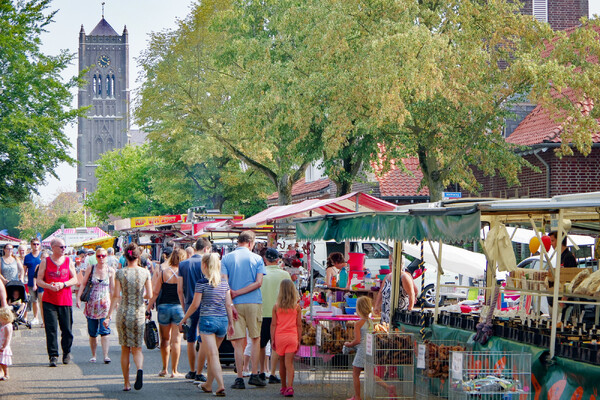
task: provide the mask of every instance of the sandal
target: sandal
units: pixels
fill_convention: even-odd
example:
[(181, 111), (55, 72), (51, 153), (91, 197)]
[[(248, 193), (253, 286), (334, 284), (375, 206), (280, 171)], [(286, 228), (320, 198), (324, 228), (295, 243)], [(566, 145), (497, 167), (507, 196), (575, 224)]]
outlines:
[(110, 364), (111, 363), (111, 359), (109, 357), (105, 357), (104, 359), (104, 363), (106, 364)]
[(134, 385), (135, 390), (139, 390), (142, 388), (143, 384), (143, 370), (138, 368), (136, 378)]
[(1, 378), (0, 376), (0, 381), (5, 381), (9, 380), (9, 377), (7, 376), (2, 376)]
[(221, 389), (215, 392), (215, 396), (220, 397), (224, 397), (226, 396), (225, 389)]
[(89, 359), (89, 362), (92, 363), (96, 363), (97, 360), (96, 357), (93, 357)]
[(123, 391), (131, 391), (131, 387), (126, 387), (121, 390)]
[(212, 390), (210, 389), (205, 388), (203, 384), (199, 385), (199, 388), (205, 393), (212, 393)]
[(167, 373), (166, 371), (161, 371), (158, 373), (158, 377), (166, 377)]

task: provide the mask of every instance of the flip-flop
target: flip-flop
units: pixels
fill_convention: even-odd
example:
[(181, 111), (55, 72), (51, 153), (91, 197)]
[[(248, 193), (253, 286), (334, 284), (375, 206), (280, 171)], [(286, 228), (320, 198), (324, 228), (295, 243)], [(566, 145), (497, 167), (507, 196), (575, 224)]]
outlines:
[(129, 388), (123, 388), (122, 391), (131, 391), (131, 387), (127, 387)]
[(199, 386), (201, 390), (205, 393), (212, 393), (212, 390), (210, 390), (206, 388), (201, 384)]
[(97, 360), (96, 357), (91, 357), (93, 358), (90, 358), (89, 362), (92, 363), (96, 363)]
[(111, 359), (109, 357), (105, 357), (104, 359), (104, 363), (107, 364), (111, 363)]
[(220, 397), (224, 397), (226, 396), (225, 389), (221, 389), (215, 392), (215, 396)]
[(136, 390), (140, 390), (142, 388), (143, 384), (143, 370), (138, 368), (136, 378), (134, 385), (134, 389)]
[(166, 377), (167, 373), (166, 371), (162, 371), (160, 372), (159, 372), (157, 376), (160, 377)]

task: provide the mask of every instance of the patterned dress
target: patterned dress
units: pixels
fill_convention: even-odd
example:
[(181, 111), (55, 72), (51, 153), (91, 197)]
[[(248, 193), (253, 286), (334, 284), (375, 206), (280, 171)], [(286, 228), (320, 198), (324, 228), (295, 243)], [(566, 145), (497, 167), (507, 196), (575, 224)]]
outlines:
[(143, 296), (145, 283), (151, 278), (148, 270), (140, 267), (127, 267), (121, 269), (116, 272), (116, 279), (120, 282), (122, 295), (121, 301), (117, 312), (116, 325), (118, 333), (120, 346), (133, 347), (142, 347), (145, 321), (145, 308)]
[(87, 318), (94, 319), (101, 319), (106, 318), (110, 305), (110, 300), (111, 296), (110, 289), (110, 274), (107, 270), (105, 279), (99, 279), (95, 275), (96, 271), (94, 267), (92, 278), (92, 288), (89, 299), (85, 306), (84, 314)]

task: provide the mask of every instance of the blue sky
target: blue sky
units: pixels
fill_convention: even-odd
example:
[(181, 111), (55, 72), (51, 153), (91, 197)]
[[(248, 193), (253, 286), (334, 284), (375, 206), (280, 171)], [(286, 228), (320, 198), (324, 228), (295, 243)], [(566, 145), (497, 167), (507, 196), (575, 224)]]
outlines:
[[(185, 18), (195, 0), (105, 0), (105, 18), (119, 34), (126, 24), (129, 33), (130, 67), (130, 88), (133, 100), (138, 85), (137, 81), (140, 70), (135, 59), (146, 46), (149, 33), (174, 28), (176, 24), (176, 20)], [(59, 10), (55, 18), (55, 22), (48, 27), (48, 32), (42, 36), (44, 53), (55, 54), (65, 48), (76, 55), (78, 48), (78, 35), (82, 23), (88, 35), (101, 18), (102, 0), (54, 0), (51, 6), (53, 10)], [(48, 178), (46, 184), (38, 189), (44, 202), (50, 202), (59, 191), (75, 191), (76, 168), (62, 163), (56, 171), (60, 179)], [(76, 151), (75, 147), (77, 131), (77, 126), (66, 127), (65, 131), (72, 143), (71, 156), (76, 159)], [(589, 0), (589, 15), (600, 14), (600, 0)], [(65, 80), (77, 74), (77, 62), (75, 57), (74, 63), (64, 73)], [(76, 91), (74, 92), (74, 107), (77, 103)]]

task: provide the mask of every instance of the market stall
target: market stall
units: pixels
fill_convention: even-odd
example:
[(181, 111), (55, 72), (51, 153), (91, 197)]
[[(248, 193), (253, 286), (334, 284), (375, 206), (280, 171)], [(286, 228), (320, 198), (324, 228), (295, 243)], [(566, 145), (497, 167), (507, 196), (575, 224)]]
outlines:
[[(598, 371), (600, 362), (600, 349), (596, 343), (599, 334), (597, 324), (571, 320), (558, 323), (561, 318), (559, 307), (553, 307), (551, 317), (541, 317), (532, 312), (532, 303), (539, 297), (551, 297), (555, 304), (597, 306), (600, 298), (595, 296), (600, 292), (600, 287), (589, 289), (595, 281), (576, 278), (580, 271), (568, 271), (562, 268), (553, 268), (547, 273), (555, 284), (546, 287), (532, 277), (543, 274), (535, 271), (521, 278), (514, 262), (499, 259), (498, 250), (493, 247), (503, 240), (512, 250), (511, 239), (528, 229), (534, 232), (540, 243), (544, 242), (542, 236), (551, 229), (557, 231), (557, 244), (566, 236), (570, 247), (590, 243), (589, 235), (596, 235), (600, 229), (600, 193), (560, 196), (549, 199), (534, 199), (499, 201), (470, 202), (468, 207), (457, 201), (403, 208), (402, 212), (367, 214), (333, 215), (298, 220), (296, 226), (298, 237), (307, 240), (333, 239), (337, 241), (362, 238), (375, 238), (381, 240), (396, 239), (395, 269), (399, 266), (400, 240), (416, 241), (429, 240), (432, 257), (438, 262), (443, 258), (441, 241), (480, 241), (478, 232), (483, 226), (483, 240), (479, 242), (493, 268), (487, 268), (486, 297), (491, 305), (490, 313), (496, 314), (496, 295), (499, 304), (506, 294), (520, 294), (523, 299), (532, 299), (518, 304), (518, 315), (501, 313), (492, 320), (487, 321), (494, 335), (485, 345), (475, 344), (473, 350), (490, 349), (517, 352), (528, 351), (533, 355), (532, 390), (538, 398), (552, 397), (548, 391), (564, 391), (579, 398), (596, 395)], [(436, 308), (435, 317), (427, 321), (434, 331), (441, 326), (449, 331), (462, 332), (458, 337), (475, 337), (474, 331), (479, 317), (466, 314), (438, 313)], [(540, 265), (560, 266), (560, 254), (540, 245)], [(495, 288), (496, 266), (510, 274), (509, 285), (506, 289)], [(411, 331), (421, 336), (424, 318), (409, 316), (409, 325), (399, 324), (404, 328), (416, 325)], [(575, 286), (587, 282), (588, 294), (573, 293)], [(525, 283), (526, 287), (513, 284), (516, 280)], [(519, 238), (520, 243), (526, 242), (526, 238)], [(394, 289), (399, 286), (396, 277)], [(583, 234), (585, 238), (572, 234)]]

